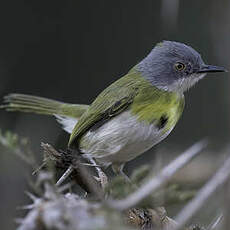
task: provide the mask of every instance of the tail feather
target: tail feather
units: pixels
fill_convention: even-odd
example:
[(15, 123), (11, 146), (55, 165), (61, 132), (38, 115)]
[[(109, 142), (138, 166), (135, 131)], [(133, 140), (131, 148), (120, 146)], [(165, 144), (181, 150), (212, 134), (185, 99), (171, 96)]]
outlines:
[(56, 115), (75, 118), (79, 119), (83, 113), (87, 110), (89, 106), (87, 105), (73, 104), (65, 103), (50, 99), (48, 99), (41, 97), (22, 94), (10, 94), (4, 97), (4, 102), (5, 104), (0, 106), (0, 108), (6, 109), (8, 111), (15, 111), (26, 112), (42, 114), (51, 115)]

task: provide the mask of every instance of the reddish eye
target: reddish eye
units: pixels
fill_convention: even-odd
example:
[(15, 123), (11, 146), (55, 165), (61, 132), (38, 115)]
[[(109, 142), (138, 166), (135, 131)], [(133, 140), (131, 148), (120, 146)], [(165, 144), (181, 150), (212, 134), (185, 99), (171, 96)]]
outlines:
[(174, 66), (176, 70), (181, 71), (185, 69), (185, 65), (183, 63), (179, 62), (177, 62)]

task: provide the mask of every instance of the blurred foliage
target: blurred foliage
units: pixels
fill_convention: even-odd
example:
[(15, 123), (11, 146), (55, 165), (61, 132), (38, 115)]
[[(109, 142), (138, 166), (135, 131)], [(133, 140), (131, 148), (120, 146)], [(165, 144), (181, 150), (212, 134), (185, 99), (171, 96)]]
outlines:
[(10, 131), (3, 132), (0, 128), (0, 144), (4, 146), (8, 151), (8, 152), (12, 153), (16, 155), (20, 158), (25, 162), (30, 165), (30, 166), (35, 167), (36, 163), (35, 157), (33, 151), (31, 150), (28, 138), (23, 137), (19, 137), (18, 134), (17, 134)]
[[(193, 198), (197, 191), (191, 189), (187, 189), (182, 186), (175, 184), (168, 183), (167, 185), (157, 191), (142, 202), (140, 207), (145, 208), (155, 208), (161, 206), (167, 207), (174, 204), (178, 204), (183, 203)], [(112, 181), (108, 183), (107, 187), (105, 188), (105, 192), (114, 199), (121, 199), (126, 197), (133, 192), (151, 178), (155, 176), (152, 172), (152, 168), (148, 165), (144, 165), (134, 170), (131, 176), (131, 183), (128, 183), (123, 177), (119, 176), (115, 177)]]

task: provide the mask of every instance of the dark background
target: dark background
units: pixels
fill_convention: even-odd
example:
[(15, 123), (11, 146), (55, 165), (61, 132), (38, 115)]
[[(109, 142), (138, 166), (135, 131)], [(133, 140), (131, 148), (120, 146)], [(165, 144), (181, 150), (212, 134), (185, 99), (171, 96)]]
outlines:
[[(70, 1), (48, 0), (32, 1), (11, 0), (0, 2), (0, 98), (9, 93), (16, 92), (37, 95), (74, 103), (90, 104), (98, 93), (115, 80), (124, 74), (134, 65), (147, 55), (156, 43), (162, 40), (173, 40), (183, 42), (190, 45), (200, 52), (206, 63), (223, 66), (230, 69), (230, 45), (229, 41), (230, 33), (230, 2), (226, 0), (219, 1), (215, 0), (190, 1), (168, 0), (128, 0)], [(186, 94), (186, 107), (182, 118), (173, 132), (160, 146), (173, 146), (183, 149), (203, 137), (209, 136), (214, 144), (225, 145), (229, 139), (229, 74), (214, 74), (209, 76)], [(25, 194), (22, 192), (26, 190), (25, 164), (13, 156), (8, 154), (1, 147), (0, 158), (0, 206), (1, 229), (14, 229), (13, 218), (21, 215), (15, 208), (25, 203)], [(54, 120), (49, 117), (0, 111), (0, 129), (5, 130), (11, 130), (19, 134), (30, 138), (33, 150), (40, 155), (40, 141), (51, 143), (56, 146), (64, 148), (69, 137), (63, 132)], [(146, 155), (134, 161), (136, 165), (152, 157), (150, 150)]]

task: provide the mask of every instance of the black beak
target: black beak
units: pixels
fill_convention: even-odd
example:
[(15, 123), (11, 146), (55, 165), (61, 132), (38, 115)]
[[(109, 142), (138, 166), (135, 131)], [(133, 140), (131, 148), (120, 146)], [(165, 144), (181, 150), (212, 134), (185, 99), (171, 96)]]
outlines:
[(223, 67), (208, 65), (204, 65), (202, 66), (201, 66), (200, 70), (197, 71), (197, 73), (208, 73), (223, 72), (229, 72)]

